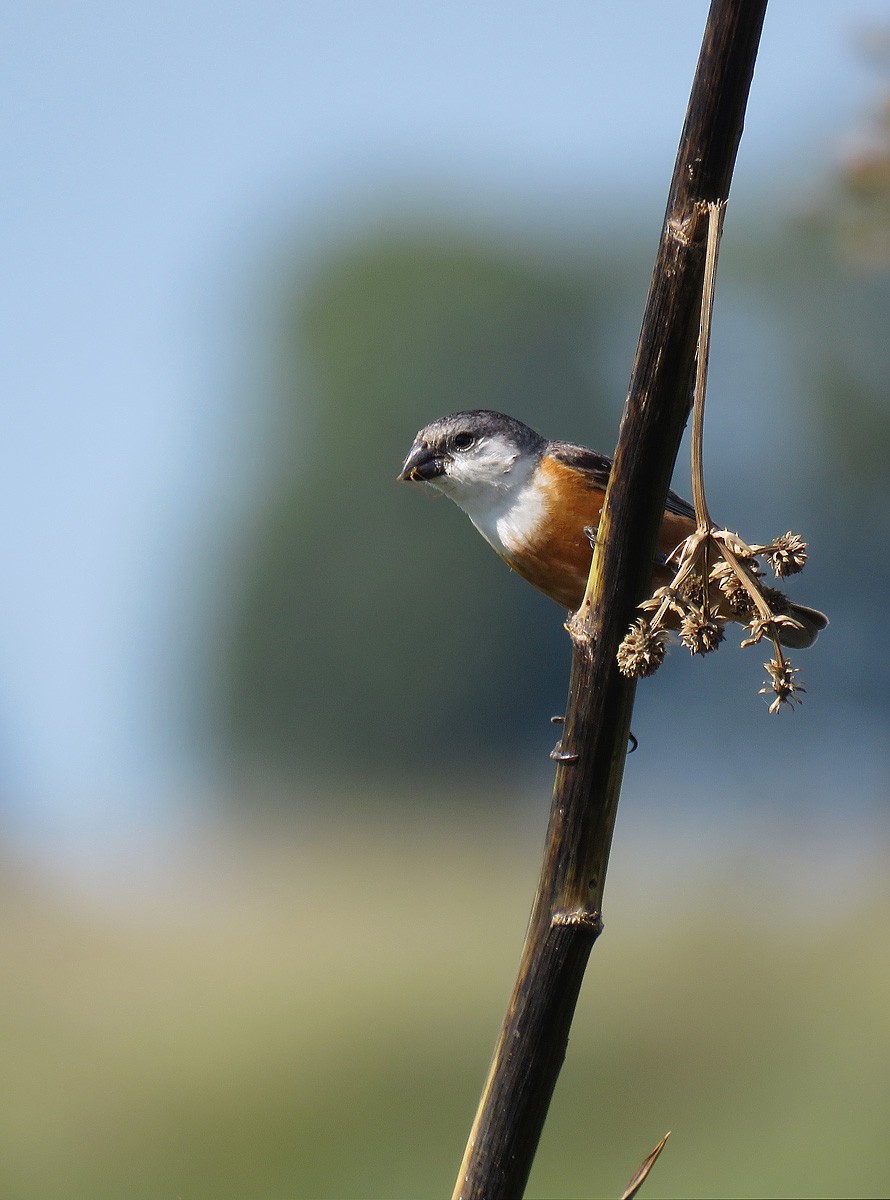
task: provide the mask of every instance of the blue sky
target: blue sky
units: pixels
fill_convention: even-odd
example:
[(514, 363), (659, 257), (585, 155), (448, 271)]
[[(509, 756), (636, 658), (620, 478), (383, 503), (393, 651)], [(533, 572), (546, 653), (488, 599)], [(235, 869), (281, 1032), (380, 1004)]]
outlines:
[[(188, 565), (238, 508), (256, 463), (240, 452), (254, 416), (240, 407), (238, 379), (262, 342), (261, 283), (276, 245), (301, 230), (307, 257), (324, 232), (370, 203), (408, 190), (439, 198), (468, 219), (496, 209), (575, 213), (581, 202), (599, 206), (604, 221), (625, 202), (650, 212), (655, 237), (708, 4), (540, 2), (254, 3), (60, 4), (35, 1), (8, 14), (2, 54), (4, 198), (2, 510), (6, 519), (4, 613), (0, 628), (0, 782), (10, 819), (25, 836), (63, 840), (75, 829), (112, 834), (151, 820), (201, 779), (177, 728), (175, 629)], [(876, 79), (856, 50), (855, 33), (886, 18), (886, 5), (870, 0), (773, 1), (767, 19), (736, 181), (736, 194), (786, 199), (794, 181), (818, 179), (873, 96)]]

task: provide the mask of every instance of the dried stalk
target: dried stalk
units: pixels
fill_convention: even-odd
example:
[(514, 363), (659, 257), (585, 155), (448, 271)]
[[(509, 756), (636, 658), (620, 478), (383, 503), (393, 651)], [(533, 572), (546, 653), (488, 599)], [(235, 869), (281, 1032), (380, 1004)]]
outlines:
[(634, 1173), (620, 1200), (634, 1200), (643, 1184), (653, 1168), (664, 1148), (670, 1135), (670, 1130), (649, 1153)]
[(748, 625), (749, 633), (741, 647), (757, 645), (766, 636), (772, 644), (774, 658), (764, 666), (770, 676), (760, 694), (772, 694), (771, 714), (798, 703), (804, 690), (782, 648), (781, 638), (792, 636), (790, 644), (807, 645), (806, 638), (828, 623), (824, 614), (794, 606), (783, 593), (763, 585), (758, 556), (764, 557), (779, 577), (800, 572), (807, 559), (807, 544), (791, 530), (766, 545), (750, 546), (736, 533), (716, 527), (707, 507), (703, 466), (703, 428), (717, 259), (726, 205), (725, 200), (701, 206), (708, 220), (706, 257), (696, 362), (691, 443), (691, 469), (696, 528), (668, 557), (674, 576), (637, 607), (644, 615), (631, 626), (618, 649), (619, 669), (628, 677), (650, 676), (663, 662), (669, 629), (678, 626), (680, 639), (693, 655), (714, 652), (723, 640), (727, 620), (732, 619)]
[(579, 610), (567, 625), (574, 647), (563, 739), (563, 759), (557, 766), (542, 873), (516, 981), (453, 1195), (464, 1200), (517, 1200), (522, 1197), (566, 1047), (570, 1026), (590, 950), (602, 928), (602, 899), (627, 745), (635, 684), (617, 670), (616, 653), (637, 602), (648, 593), (656, 541), (673, 465), (690, 406), (704, 267), (702, 204), (727, 198), (767, 0), (713, 0), (687, 111), (612, 472), (599, 527), (587, 591)]

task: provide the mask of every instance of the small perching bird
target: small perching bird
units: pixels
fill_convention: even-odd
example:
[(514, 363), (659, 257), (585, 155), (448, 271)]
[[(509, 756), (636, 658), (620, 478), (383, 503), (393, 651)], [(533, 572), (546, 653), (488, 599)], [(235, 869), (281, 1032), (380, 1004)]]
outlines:
[[(497, 411), (475, 410), (441, 417), (418, 432), (398, 479), (426, 484), (451, 498), (510, 567), (564, 608), (575, 611), (583, 599), (592, 555), (592, 540), (598, 524), (612, 463), (608, 457), (573, 443), (547, 440), (524, 423)], [(672, 573), (664, 566), (670, 554), (696, 529), (695, 509), (680, 497), (669, 492), (659, 538), (655, 577), (656, 587), (668, 583)], [(828, 622), (823, 613), (784, 599), (783, 612), (794, 622), (780, 626), (779, 641), (793, 648), (809, 647)], [(745, 618), (728, 609), (723, 615), (744, 622)]]

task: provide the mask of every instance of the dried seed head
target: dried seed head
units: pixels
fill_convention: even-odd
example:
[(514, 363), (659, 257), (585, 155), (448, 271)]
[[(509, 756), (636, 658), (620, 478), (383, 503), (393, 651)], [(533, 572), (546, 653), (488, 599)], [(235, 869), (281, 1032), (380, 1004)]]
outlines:
[(629, 677), (642, 677), (652, 675), (663, 662), (666, 653), (667, 635), (663, 630), (654, 630), (646, 619), (640, 618), (631, 627), (619, 647), (617, 654), (618, 667), (622, 674)]
[(798, 669), (792, 667), (789, 660), (780, 659), (771, 659), (768, 663), (764, 664), (769, 676), (759, 694), (764, 695), (773, 694), (775, 698), (769, 706), (769, 713), (777, 713), (785, 703), (792, 707), (795, 703), (800, 704), (800, 696), (806, 690), (795, 681), (795, 677), (798, 673)]
[(787, 576), (800, 572), (806, 564), (807, 558), (807, 543), (797, 535), (789, 531), (767, 546), (762, 548), (761, 554), (767, 560), (777, 576)]
[(743, 640), (741, 644), (742, 648), (756, 644), (766, 637), (777, 641), (779, 628), (783, 626), (797, 629), (801, 628), (800, 623), (789, 616), (774, 613), (764, 617), (758, 616), (751, 620), (748, 626), (750, 633), (749, 637)]
[(643, 601), (637, 606), (640, 611), (654, 613), (647, 619), (653, 631), (663, 628), (666, 616), (672, 612), (682, 619), (689, 609), (689, 605), (681, 593), (671, 586), (658, 588), (649, 599)]
[(741, 647), (744, 648), (759, 643), (764, 636), (768, 636), (772, 631), (772, 619), (756, 616), (751, 621), (748, 627), (750, 635), (741, 642)]
[[(722, 560), (711, 570), (711, 579), (716, 581), (727, 602), (737, 616), (747, 616), (753, 612), (753, 601), (747, 588), (728, 561)], [(745, 565), (750, 567), (753, 560)]]
[(665, 624), (679, 631), (680, 640), (693, 655), (713, 652), (723, 639), (728, 619), (747, 626), (743, 647), (757, 644), (765, 639), (774, 645), (774, 658), (765, 665), (769, 675), (761, 694), (771, 695), (770, 712), (799, 703), (804, 689), (794, 681), (798, 672), (785, 660), (780, 641), (788, 629), (796, 630), (798, 636), (787, 640), (797, 645), (806, 640), (801, 622), (795, 619), (795, 608), (783, 591), (764, 585), (764, 567), (758, 556), (780, 576), (800, 571), (806, 562), (807, 546), (800, 537), (790, 531), (766, 545), (749, 545), (733, 532), (702, 523), (663, 563), (674, 570), (673, 579), (637, 607), (644, 614), (628, 630), (617, 652), (618, 667), (628, 677), (651, 675), (665, 658), (668, 635)]
[(681, 642), (689, 649), (692, 654), (703, 654), (716, 650), (724, 636), (724, 622), (706, 616), (698, 610), (692, 610), (686, 615), (681, 623), (679, 634)]
[(672, 604), (674, 594), (673, 589), (666, 587), (660, 587), (653, 592), (652, 596), (641, 602), (637, 607), (642, 611), (655, 611), (661, 607), (663, 603)]
[(683, 598), (699, 608), (702, 607), (704, 600), (704, 589), (701, 577), (697, 574), (689, 574), (680, 587), (679, 591)]

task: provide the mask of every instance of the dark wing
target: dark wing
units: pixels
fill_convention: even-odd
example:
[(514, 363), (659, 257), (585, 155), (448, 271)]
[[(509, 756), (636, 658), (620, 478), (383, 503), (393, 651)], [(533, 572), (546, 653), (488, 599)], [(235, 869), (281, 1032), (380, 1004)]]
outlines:
[(695, 511), (692, 505), (673, 492), (669, 491), (667, 497), (665, 508), (668, 512), (691, 519), (695, 520)]
[(604, 490), (607, 485), (612, 463), (611, 459), (597, 452), (575, 444), (564, 442), (549, 442), (546, 452), (558, 461), (588, 477), (592, 488)]
[[(568, 466), (588, 476), (592, 487), (604, 490), (607, 485), (612, 463), (611, 458), (592, 450), (568, 442), (550, 442), (546, 451), (554, 458)], [(693, 506), (673, 492), (669, 490), (666, 502), (666, 511), (682, 517), (694, 519), (695, 513)]]

